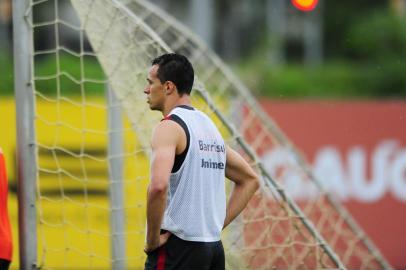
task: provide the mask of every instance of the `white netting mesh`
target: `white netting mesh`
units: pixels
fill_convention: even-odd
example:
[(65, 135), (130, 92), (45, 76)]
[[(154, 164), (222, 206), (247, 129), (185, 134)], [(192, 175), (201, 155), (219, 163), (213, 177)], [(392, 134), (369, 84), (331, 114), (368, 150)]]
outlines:
[[(35, 42), (32, 52), (33, 82), (36, 100), (35, 123), (37, 136), (38, 162), (39, 255), (38, 264), (44, 269), (109, 269), (114, 261), (111, 250), (117, 235), (110, 230), (116, 220), (109, 221), (111, 214), (119, 210), (124, 211), (124, 231), (119, 233), (125, 240), (125, 253), (114, 259), (123, 261), (127, 268), (141, 269), (145, 258), (142, 251), (145, 231), (145, 198), (149, 175), (148, 162), (150, 132), (161, 115), (149, 111), (142, 91), (151, 59), (167, 51), (176, 50), (188, 55), (196, 67), (198, 79), (192, 103), (213, 118), (229, 144), (239, 147), (241, 151), (263, 177), (264, 185), (241, 216), (224, 234), (228, 269), (277, 269), (296, 268), (305, 269), (338, 268), (340, 262), (298, 208), (264, 170), (258, 158), (246, 145), (236, 131), (229, 127), (229, 122), (240, 116), (239, 128), (244, 137), (259, 154), (263, 147), (285, 146), (265, 126), (250, 102), (251, 98), (235, 90), (235, 85), (205, 48), (198, 46), (186, 35), (165, 22), (140, 2), (125, 2), (101, 0), (74, 0), (70, 1), (42, 0), (32, 2), (31, 9), (33, 16), (32, 28)], [(343, 261), (352, 262), (354, 256), (359, 259), (358, 268), (378, 268), (375, 257), (359, 245), (360, 241), (348, 227), (339, 213), (330, 204), (323, 193), (317, 193), (315, 187), (315, 196), (301, 207), (313, 217), (314, 223), (321, 231), (326, 230), (331, 245), (340, 250), (344, 246)], [(124, 205), (117, 207), (110, 206), (108, 196), (112, 186), (122, 182), (124, 191)], [(124, 108), (122, 128), (112, 130), (107, 123), (107, 112), (118, 107)], [(123, 179), (109, 179), (112, 169), (111, 161), (118, 158), (122, 161)], [(117, 132), (122, 138), (120, 151), (108, 151), (109, 136)], [(107, 104), (104, 97), (105, 88), (111, 86), (119, 103)], [(309, 176), (296, 164), (288, 164), (281, 171), (299, 171), (304, 180)], [(212, 90), (209, 95), (205, 87)], [(284, 176), (275, 174), (276, 179)]]

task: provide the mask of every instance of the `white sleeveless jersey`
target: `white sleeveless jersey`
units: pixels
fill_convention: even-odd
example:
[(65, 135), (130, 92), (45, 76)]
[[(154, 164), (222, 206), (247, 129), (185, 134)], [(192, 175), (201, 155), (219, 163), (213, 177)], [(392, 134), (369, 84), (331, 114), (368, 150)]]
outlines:
[(171, 174), (168, 192), (167, 204), (161, 228), (169, 231), (184, 240), (192, 241), (207, 242), (219, 241), (222, 228), (224, 224), (226, 209), (225, 180), (226, 152), (223, 138), (214, 124), (208, 116), (198, 110), (176, 107), (169, 115), (176, 115), (185, 123), (190, 136), (189, 147), (185, 158), (179, 170)]

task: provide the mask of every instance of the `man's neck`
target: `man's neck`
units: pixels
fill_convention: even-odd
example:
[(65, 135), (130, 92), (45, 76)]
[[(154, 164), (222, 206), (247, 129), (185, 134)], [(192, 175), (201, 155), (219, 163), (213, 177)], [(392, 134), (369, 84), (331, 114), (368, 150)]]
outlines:
[(175, 107), (183, 105), (190, 106), (191, 106), (190, 96), (185, 94), (183, 96), (178, 98), (179, 99), (173, 100), (171, 103), (171, 100), (168, 100), (168, 101), (162, 112), (163, 116), (166, 117)]

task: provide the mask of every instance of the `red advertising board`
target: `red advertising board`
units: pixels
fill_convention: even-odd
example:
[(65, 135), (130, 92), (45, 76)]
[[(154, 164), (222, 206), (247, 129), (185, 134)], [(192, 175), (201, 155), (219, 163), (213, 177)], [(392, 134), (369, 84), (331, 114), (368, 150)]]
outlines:
[(327, 188), (339, 198), (392, 265), (397, 269), (406, 269), (406, 133), (406, 102), (391, 101), (383, 102), (292, 101), (276, 102), (262, 99), (262, 106), (291, 140), (305, 155), (318, 179), (328, 179)]

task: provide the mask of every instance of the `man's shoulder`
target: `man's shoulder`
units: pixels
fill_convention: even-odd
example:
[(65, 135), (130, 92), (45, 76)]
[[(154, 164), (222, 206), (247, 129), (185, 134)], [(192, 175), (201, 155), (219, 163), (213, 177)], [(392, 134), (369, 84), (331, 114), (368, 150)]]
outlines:
[(178, 136), (182, 129), (178, 123), (174, 121), (172, 121), (169, 117), (168, 119), (164, 119), (158, 123), (156, 125), (153, 130), (153, 136), (157, 136), (159, 137), (163, 136), (170, 137), (174, 137)]
[(164, 119), (155, 125), (154, 130), (154, 132), (158, 132), (165, 131), (173, 129), (176, 129), (177, 125), (178, 126), (175, 121), (171, 121), (171, 118), (169, 117), (165, 117)]
[(182, 129), (176, 122), (168, 120), (170, 121), (165, 120), (158, 123), (153, 130), (151, 144), (153, 148), (160, 147), (158, 146), (178, 145), (179, 142), (182, 137), (181, 133), (184, 131)]

